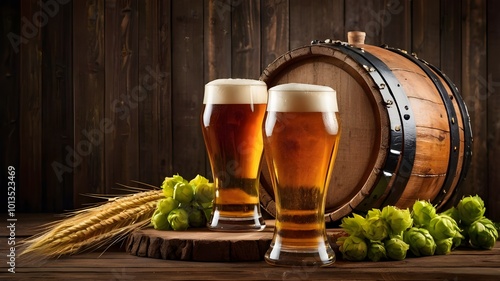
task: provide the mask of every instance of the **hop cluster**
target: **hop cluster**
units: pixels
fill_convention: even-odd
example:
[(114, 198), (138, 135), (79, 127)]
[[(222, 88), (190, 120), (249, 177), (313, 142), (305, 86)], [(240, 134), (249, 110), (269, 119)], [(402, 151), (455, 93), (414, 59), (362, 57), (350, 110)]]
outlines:
[(436, 214), (436, 210), (429, 202), (423, 201), (416, 201), (413, 207), (413, 216), (415, 221), (420, 221), (420, 227), (427, 228), (436, 241), (437, 246), (436, 251), (439, 254), (448, 254), (452, 250), (458, 246), (470, 246), (481, 249), (492, 249), (499, 236), (494, 223), (484, 216), (486, 209), (484, 205), (484, 201), (477, 195), (462, 198), (456, 207), (452, 207), (440, 214)]
[(179, 175), (175, 175), (172, 177), (166, 177), (162, 185), (162, 188), (165, 198), (159, 200), (155, 211), (151, 218), (151, 222), (154, 228), (160, 230), (185, 230), (189, 227), (200, 227), (205, 226), (210, 214), (215, 191), (212, 183), (202, 176), (198, 175), (189, 182)]
[(342, 221), (341, 226), (350, 236), (338, 238), (337, 243), (344, 259), (355, 261), (365, 260), (367, 258), (373, 261), (377, 261), (382, 259), (403, 260), (406, 256), (409, 246), (403, 239), (403, 232), (412, 226), (413, 222), (409, 209), (402, 209), (392, 206), (387, 206), (382, 209), (373, 209), (368, 212), (365, 217), (354, 213), (352, 217), (345, 217)]
[[(459, 246), (463, 238), (461, 231), (462, 231), (457, 222), (453, 217), (446, 213), (438, 214), (435, 207), (429, 201), (417, 200), (412, 207), (412, 216), (414, 220), (414, 228), (420, 232), (428, 233), (427, 238), (427, 244), (423, 245), (421, 237), (414, 235), (414, 232), (408, 231), (405, 237), (411, 246), (410, 249), (415, 256), (434, 255), (444, 255), (450, 253), (451, 250)], [(432, 252), (428, 250), (431, 246), (434, 250)]]
[(359, 261), (367, 259), (374, 261), (385, 259), (402, 260), (406, 258), (408, 250), (414, 256), (446, 255), (459, 246), (469, 246), (482, 249), (493, 249), (495, 242), (499, 237), (497, 225), (484, 216), (485, 212), (484, 202), (478, 195), (474, 196), (463, 197), (456, 207), (451, 208), (442, 213), (437, 213), (436, 208), (430, 202), (422, 200), (415, 201), (412, 207), (411, 214), (408, 209), (402, 210), (392, 206), (386, 206), (382, 210), (374, 209), (367, 212), (366, 216), (355, 214), (351, 217), (345, 217), (340, 225), (350, 236), (338, 238), (337, 243), (344, 259), (355, 261)]
[(452, 208), (446, 211), (456, 218), (459, 224), (463, 229), (464, 243), (476, 248), (485, 249), (491, 249), (495, 246), (495, 241), (499, 238), (498, 227), (489, 219), (484, 216), (486, 209), (483, 201), (478, 195), (474, 196), (463, 197), (456, 208)]

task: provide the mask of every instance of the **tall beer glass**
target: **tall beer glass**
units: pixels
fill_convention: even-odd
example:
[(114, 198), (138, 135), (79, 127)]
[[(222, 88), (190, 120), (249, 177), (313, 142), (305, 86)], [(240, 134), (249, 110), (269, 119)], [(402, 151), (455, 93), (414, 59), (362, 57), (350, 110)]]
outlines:
[(203, 134), (213, 175), (216, 192), (214, 199), (211, 218), (208, 224), (208, 229), (223, 231), (236, 231), (261, 230), (265, 228), (265, 222), (261, 216), (259, 194), (259, 187), (260, 167), (263, 150), (262, 128), (267, 102), (267, 85), (262, 81), (247, 79), (219, 79), (210, 82), (205, 85), (204, 103), (201, 118)]
[(277, 210), (275, 230), (271, 245), (264, 258), (269, 264), (286, 266), (309, 265), (324, 266), (335, 262), (335, 255), (328, 241), (326, 234), (324, 214), (327, 189), (336, 156), (340, 133), (338, 110), (335, 91), (329, 87), (316, 85), (291, 83), (275, 86), (269, 90), (269, 98), (264, 127), (264, 152), (270, 172)]

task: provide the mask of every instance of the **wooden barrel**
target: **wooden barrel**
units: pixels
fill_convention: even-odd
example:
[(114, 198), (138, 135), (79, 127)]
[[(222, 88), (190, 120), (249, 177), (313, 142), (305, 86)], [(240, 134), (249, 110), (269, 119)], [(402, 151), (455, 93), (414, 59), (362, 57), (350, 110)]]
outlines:
[[(266, 82), (268, 87), (291, 82), (316, 84), (329, 86), (337, 91), (342, 130), (338, 153), (327, 194), (325, 213), (326, 222), (337, 222), (342, 218), (354, 212), (360, 213), (387, 205), (393, 205), (403, 208), (411, 207), (416, 199), (429, 200), (439, 208), (447, 202), (465, 177), (470, 162), (472, 136), (469, 116), (465, 105), (455, 85), (437, 68), (404, 51), (385, 46), (379, 47), (356, 42), (325, 41), (314, 41), (309, 45), (287, 52), (269, 65), (263, 72), (260, 79)], [(273, 216), (276, 212), (273, 192), (267, 164), (263, 161), (261, 179), (260, 201), (263, 208)]]

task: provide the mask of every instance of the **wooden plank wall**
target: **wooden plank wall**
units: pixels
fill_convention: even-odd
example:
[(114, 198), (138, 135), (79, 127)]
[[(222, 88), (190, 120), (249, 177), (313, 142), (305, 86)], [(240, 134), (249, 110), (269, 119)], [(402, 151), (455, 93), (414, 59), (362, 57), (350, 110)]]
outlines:
[(487, 200), (488, 212), (493, 219), (500, 220), (500, 174), (496, 170), (500, 163), (500, 57), (497, 50), (500, 45), (500, 6), (496, 0), (443, 0), (437, 1), (411, 0), (263, 0), (259, 1), (229, 0), (88, 0), (71, 2), (67, 0), (23, 1), (8, 0), (0, 2), (0, 88), (2, 93), (1, 112), (1, 168), (4, 172), (10, 164), (17, 169), (18, 198), (17, 207), (19, 211), (58, 211), (80, 207), (90, 199), (81, 195), (87, 193), (115, 193), (116, 183), (129, 183), (131, 179), (159, 185), (164, 177), (176, 173), (190, 178), (198, 173), (209, 175), (209, 168), (199, 126), (199, 118), (204, 84), (213, 79), (225, 77), (258, 78), (263, 69), (276, 58), (287, 51), (308, 44), (313, 39), (345, 39), (348, 30), (366, 30), (368, 44), (386, 44), (413, 52), (443, 70), (459, 88), (470, 112), (474, 137), (472, 163), (466, 180), (460, 189), (462, 194), (478, 194)]

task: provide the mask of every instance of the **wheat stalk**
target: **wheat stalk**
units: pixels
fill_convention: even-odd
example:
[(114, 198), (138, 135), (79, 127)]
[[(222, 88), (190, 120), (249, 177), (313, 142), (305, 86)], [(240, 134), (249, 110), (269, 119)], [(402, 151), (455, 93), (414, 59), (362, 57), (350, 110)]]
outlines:
[(53, 258), (78, 253), (84, 250), (95, 248), (108, 244), (112, 245), (123, 238), (132, 231), (138, 228), (148, 225), (151, 217), (155, 210), (157, 201), (164, 197), (162, 190), (153, 190), (140, 192), (111, 199), (107, 203), (97, 206), (77, 211), (73, 213), (68, 217), (60, 221), (47, 225), (47, 229), (39, 235), (30, 238), (23, 243), (23, 250), (20, 256), (26, 256), (31, 258), (38, 257)]

